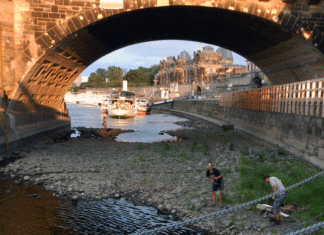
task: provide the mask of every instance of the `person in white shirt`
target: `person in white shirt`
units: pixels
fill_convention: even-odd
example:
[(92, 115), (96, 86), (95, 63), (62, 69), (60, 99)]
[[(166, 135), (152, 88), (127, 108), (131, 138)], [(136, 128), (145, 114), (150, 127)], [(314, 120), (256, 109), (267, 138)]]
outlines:
[(284, 186), (279, 179), (275, 177), (265, 176), (264, 175), (263, 179), (265, 183), (269, 183), (272, 186), (273, 190), (274, 193), (278, 191), (283, 191), (278, 195), (271, 198), (275, 200), (274, 201), (272, 211), (274, 215), (274, 220), (276, 225), (280, 225), (281, 223), (279, 215), (280, 211), (281, 203), (282, 205), (284, 201), (288, 196), (288, 194)]

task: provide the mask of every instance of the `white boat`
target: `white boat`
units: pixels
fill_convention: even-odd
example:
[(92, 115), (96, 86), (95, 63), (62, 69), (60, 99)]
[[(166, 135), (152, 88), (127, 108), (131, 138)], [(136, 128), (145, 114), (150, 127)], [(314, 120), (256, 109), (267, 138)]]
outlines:
[(146, 112), (150, 111), (151, 107), (149, 104), (149, 101), (146, 99), (142, 97), (143, 98), (139, 98), (137, 101), (137, 110), (141, 112)]
[(107, 113), (109, 117), (118, 118), (126, 118), (133, 117), (136, 115), (137, 111), (136, 96), (134, 92), (132, 92), (121, 90), (123, 91), (112, 91), (109, 96), (108, 103), (105, 102), (105, 103), (101, 105), (101, 109), (103, 110), (103, 113)]

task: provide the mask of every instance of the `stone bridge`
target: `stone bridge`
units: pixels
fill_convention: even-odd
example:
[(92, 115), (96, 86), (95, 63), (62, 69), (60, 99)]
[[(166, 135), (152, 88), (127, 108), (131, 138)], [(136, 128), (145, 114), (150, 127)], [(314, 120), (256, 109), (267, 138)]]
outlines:
[(277, 85), (324, 77), (323, 59), (324, 43), (324, 4), (319, 0), (298, 1), (294, 0), (249, 0), (124, 0), (122, 9), (105, 9), (100, 6), (100, 0), (2, 0), (0, 4), (1, 28), (0, 42), (1, 112), (2, 121), (0, 137), (0, 149), (3, 150), (6, 143), (15, 146), (21, 143), (26, 138), (55, 129), (64, 128), (70, 126), (70, 120), (64, 104), (64, 95), (72, 82), (87, 66), (108, 53), (126, 46), (146, 41), (168, 39), (179, 39), (205, 42), (229, 49), (243, 56), (257, 65), (268, 77), (273, 85)]

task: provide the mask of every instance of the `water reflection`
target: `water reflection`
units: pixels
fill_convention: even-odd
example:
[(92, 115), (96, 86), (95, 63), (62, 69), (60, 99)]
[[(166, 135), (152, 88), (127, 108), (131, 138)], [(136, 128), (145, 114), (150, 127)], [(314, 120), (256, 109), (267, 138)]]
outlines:
[(170, 134), (164, 133), (163, 135), (159, 134), (162, 131), (172, 130), (182, 128), (182, 127), (173, 123), (181, 121), (187, 121), (187, 119), (174, 116), (170, 114), (147, 114), (141, 113), (132, 118), (124, 119), (117, 119), (111, 118), (104, 114), (101, 114), (101, 109), (98, 107), (87, 107), (76, 105), (70, 105), (72, 104), (66, 106), (68, 107), (71, 119), (71, 127), (79, 127), (81, 126), (89, 128), (116, 128), (132, 130), (136, 132), (130, 132), (119, 134), (116, 139), (116, 141), (131, 142), (142, 142), (149, 143), (161, 141), (174, 140), (177, 138), (169, 135)]
[[(119, 200), (109, 199), (103, 199), (99, 201), (80, 201), (75, 208), (68, 207), (66, 208), (62, 207), (60, 215), (64, 220), (64, 226), (70, 227), (78, 231), (81, 231), (86, 234), (131, 234), (141, 230), (148, 230), (177, 223), (172, 218), (172, 216), (166, 215), (158, 215), (157, 210), (156, 209), (144, 206), (136, 206), (123, 198)], [(171, 232), (164, 232), (161, 234), (200, 234), (190, 229), (185, 227), (179, 227), (181, 228), (175, 229)]]

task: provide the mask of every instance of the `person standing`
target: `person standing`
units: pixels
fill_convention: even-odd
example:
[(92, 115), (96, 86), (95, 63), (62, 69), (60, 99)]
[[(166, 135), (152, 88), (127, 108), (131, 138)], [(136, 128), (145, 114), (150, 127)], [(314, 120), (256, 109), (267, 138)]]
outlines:
[(269, 184), (272, 186), (273, 190), (274, 193), (278, 191), (283, 191), (283, 192), (276, 196), (273, 196), (272, 199), (274, 199), (272, 210), (272, 211), (274, 215), (274, 219), (272, 218), (269, 219), (276, 222), (275, 223), (275, 224), (280, 225), (281, 223), (280, 216), (279, 218), (280, 209), (281, 205), (285, 202), (284, 201), (288, 196), (288, 194), (284, 186), (281, 181), (277, 178), (275, 177), (271, 177), (266, 175), (266, 176), (263, 177), (264, 182)]
[(215, 168), (213, 168), (213, 166), (210, 162), (208, 165), (208, 168), (206, 172), (206, 175), (213, 184), (212, 185), (212, 194), (213, 192), (212, 199), (212, 204), (209, 206), (215, 206), (216, 196), (216, 191), (219, 190), (219, 193), (220, 207), (222, 207), (222, 190), (224, 189), (224, 185), (223, 178), (220, 174), (220, 172)]

